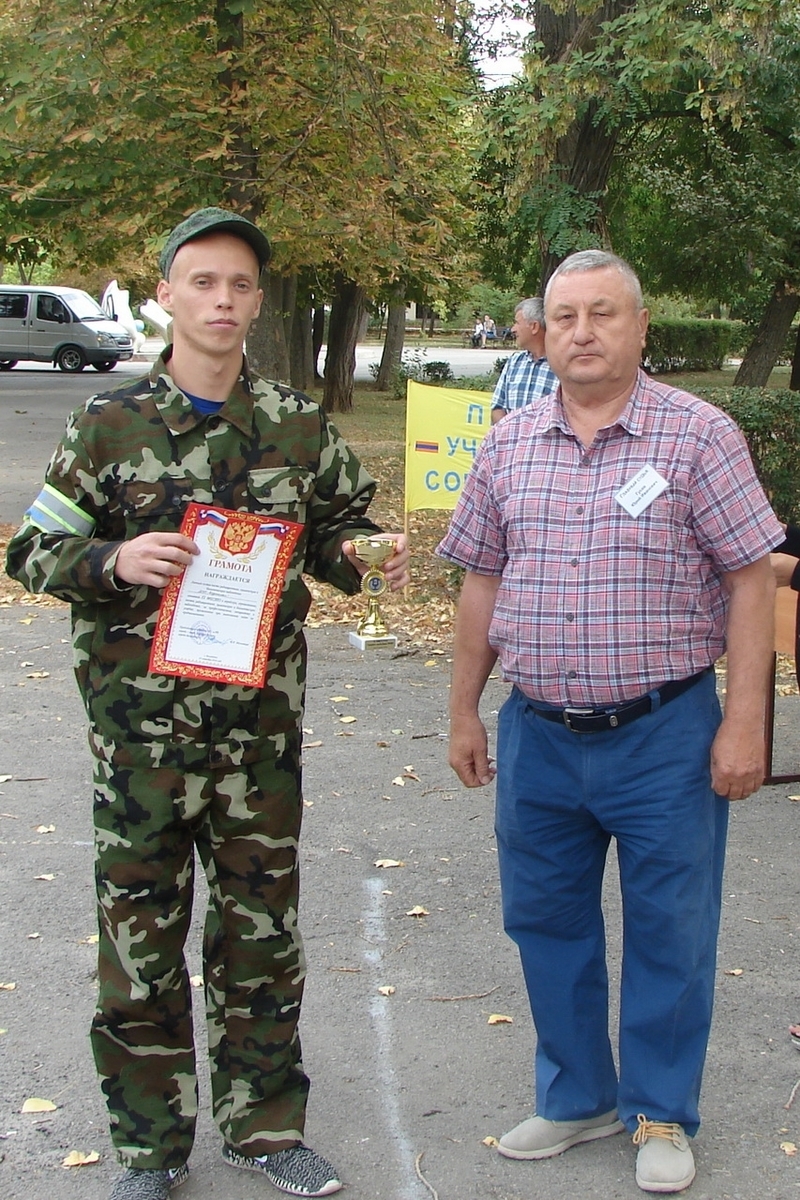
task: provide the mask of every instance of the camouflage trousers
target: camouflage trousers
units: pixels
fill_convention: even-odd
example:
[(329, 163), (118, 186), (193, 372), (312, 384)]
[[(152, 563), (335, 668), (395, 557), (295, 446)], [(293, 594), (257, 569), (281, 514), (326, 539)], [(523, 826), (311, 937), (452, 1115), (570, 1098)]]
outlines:
[(297, 925), (298, 880), (297, 845), (302, 809), (297, 748), (294, 744), (281, 755), (221, 770), (129, 767), (96, 760), (95, 779), (96, 880), (100, 929), (98, 1009), (90, 1031), (94, 1056), (109, 1110), (112, 1140), (123, 1164), (143, 1169), (167, 1169), (185, 1162), (192, 1146), (198, 1104), (189, 977), (183, 954), (193, 901), (195, 848), (208, 878), (210, 893), (203, 947), (205, 994), (214, 1117), (226, 1142), (252, 1156), (290, 1147), (302, 1138), (309, 1081), (303, 1071), (297, 1027), (306, 965)]

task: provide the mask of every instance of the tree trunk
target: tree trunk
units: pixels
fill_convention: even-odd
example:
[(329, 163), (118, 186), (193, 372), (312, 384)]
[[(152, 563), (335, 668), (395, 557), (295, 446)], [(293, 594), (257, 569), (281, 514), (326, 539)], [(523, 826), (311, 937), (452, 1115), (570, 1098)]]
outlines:
[(262, 276), (262, 286), (264, 290), (264, 299), (260, 315), (251, 328), (247, 343), (249, 362), (266, 378), (288, 383), (290, 379), (290, 363), (284, 316), (284, 297), (285, 279), (280, 275), (266, 270)]
[(334, 277), (334, 293), (330, 315), (323, 401), (323, 407), (326, 412), (344, 412), (352, 410), (357, 338), (365, 308), (365, 292), (360, 286), (340, 273)]
[(398, 290), (389, 304), (385, 339), (378, 373), (376, 379), (376, 391), (389, 391), (392, 373), (399, 365), (401, 361), (405, 334), (405, 300)]
[(311, 332), (312, 334), (311, 311), (308, 301), (296, 302), (292, 326), (290, 344), (291, 385), (302, 391), (307, 391), (313, 384), (314, 374), (313, 369)]
[[(603, 202), (619, 132), (599, 116), (600, 108), (597, 101), (590, 100), (556, 144), (552, 159), (552, 174), (579, 197), (597, 197), (597, 212), (589, 227), (601, 244), (607, 245), (608, 241)], [(589, 13), (579, 13), (573, 4), (556, 10), (540, 0), (534, 6), (534, 23), (543, 46), (543, 55), (547, 61), (567, 63), (575, 53), (590, 53), (597, 39), (602, 37), (603, 23), (614, 19), (633, 7), (635, 0), (608, 0)], [(539, 241), (542, 264), (541, 285), (542, 291), (555, 268), (577, 245), (559, 253), (551, 251), (550, 240), (540, 231)]]
[(757, 331), (745, 354), (734, 381), (735, 386), (765, 387), (780, 354), (784, 348), (792, 321), (800, 305), (800, 296), (783, 279), (776, 282)]
[(319, 370), (318, 365), (319, 356), (324, 340), (325, 310), (323, 305), (317, 305), (313, 308), (312, 323), (312, 356), (313, 380), (321, 380), (323, 377)]

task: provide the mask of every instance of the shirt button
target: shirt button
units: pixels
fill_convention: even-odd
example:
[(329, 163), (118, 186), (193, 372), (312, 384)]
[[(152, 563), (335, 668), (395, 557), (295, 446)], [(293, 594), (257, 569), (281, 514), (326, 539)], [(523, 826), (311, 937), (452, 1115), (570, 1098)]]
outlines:
[(220, 424), (220, 420), (218, 416), (213, 416), (209, 418), (207, 424), (207, 428), (212, 431), (218, 429)]
[(576, 513), (581, 515), (584, 511), (584, 506), (581, 505), (576, 508)]
[(570, 560), (570, 565), (574, 566), (573, 567), (578, 565), (579, 560), (576, 558), (574, 558)]
[(575, 670), (571, 670), (567, 672), (567, 677), (571, 679), (573, 679), (577, 677), (577, 673)]
[(575, 618), (575, 614), (573, 613), (569, 613), (565, 615), (568, 622), (572, 622)]
[(581, 461), (580, 465), (583, 466), (588, 466), (590, 461), (588, 454), (581, 459)]

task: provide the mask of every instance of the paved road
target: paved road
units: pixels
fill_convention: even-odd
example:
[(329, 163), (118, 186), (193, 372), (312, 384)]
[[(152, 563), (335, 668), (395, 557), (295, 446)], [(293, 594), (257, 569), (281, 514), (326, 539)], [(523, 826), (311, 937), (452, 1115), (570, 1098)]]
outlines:
[[(38, 492), (47, 462), (61, 435), (68, 415), (81, 402), (105, 386), (112, 386), (147, 370), (147, 362), (120, 363), (111, 374), (101, 375), (90, 368), (78, 375), (70, 375), (41, 364), (22, 363), (11, 372), (0, 372), (0, 522), (17, 523), (29, 503)], [(511, 352), (434, 347), (427, 352), (427, 361), (440, 360), (450, 362), (456, 375), (479, 375), (490, 370), (496, 358)], [(380, 358), (380, 346), (358, 346), (356, 379), (363, 382), (370, 380), (369, 363)], [(161, 344), (152, 339), (147, 345), (148, 354), (153, 357)]]
[[(501, 931), (490, 791), (460, 790), (445, 763), (444, 741), (448, 656), (363, 657), (348, 646), (343, 628), (311, 629), (307, 737), (323, 744), (306, 750), (302, 922), (311, 970), (302, 1025), (305, 1060), (313, 1081), (307, 1139), (335, 1161), (347, 1182), (349, 1200), (431, 1200), (415, 1169), (416, 1161), (441, 1200), (642, 1200), (633, 1178), (634, 1151), (627, 1137), (612, 1138), (540, 1164), (503, 1161), (482, 1139), (500, 1134), (530, 1112), (533, 1033), (516, 953)], [(0, 777), (0, 843), (5, 920), (0, 924), (0, 982), (17, 984), (0, 994), (0, 1166), (0, 1193), (4, 1200), (105, 1200), (115, 1169), (86, 1035), (94, 998), (93, 920), (89, 764), (80, 705), (71, 679), (66, 610), (0, 607)], [(797, 825), (800, 815), (791, 787), (768, 789), (733, 808), (715, 1022), (709, 1053), (693, 1200), (790, 1200), (800, 1189), (800, 1160), (781, 1151), (782, 1141), (800, 1145), (800, 1103), (784, 1109), (800, 1071), (800, 1056), (789, 1044), (786, 1026), (800, 1015), (798, 968)], [(223, 1166), (203, 1078), (201, 1122), (184, 1200), (253, 1200), (278, 1194), (256, 1177)], [(800, 761), (800, 697), (780, 699), (782, 765)], [(613, 987), (619, 978), (621, 931), (612, 860), (606, 900)], [(98, 1165), (70, 1172), (59, 1165), (71, 1149), (102, 1154)], [(31, 1095), (53, 1100), (58, 1111), (42, 1116), (21, 1116), (22, 1102)], [(490, 726), (507, 689), (493, 679), (483, 709)], [(189, 952), (190, 974), (199, 972), (199, 928), (196, 922)], [(398, 859), (402, 868), (377, 870), (378, 858)], [(492, 1013), (511, 1016), (514, 1024), (488, 1025)], [(424, 918), (405, 915), (418, 904), (429, 911)], [(203, 1041), (198, 990), (198, 1038)], [(358, 720), (342, 725), (344, 711)]]

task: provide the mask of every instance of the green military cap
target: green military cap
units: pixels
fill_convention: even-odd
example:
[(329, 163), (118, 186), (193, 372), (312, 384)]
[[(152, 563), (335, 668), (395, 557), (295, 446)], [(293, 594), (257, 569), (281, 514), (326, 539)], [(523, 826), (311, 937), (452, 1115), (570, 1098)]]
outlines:
[(215, 232), (226, 232), (242, 239), (252, 248), (258, 260), (260, 269), (264, 268), (271, 258), (271, 249), (268, 239), (255, 224), (237, 213), (216, 207), (208, 207), (196, 211), (175, 227), (169, 236), (159, 258), (159, 263), (163, 278), (167, 279), (176, 253), (186, 243), (198, 237)]

